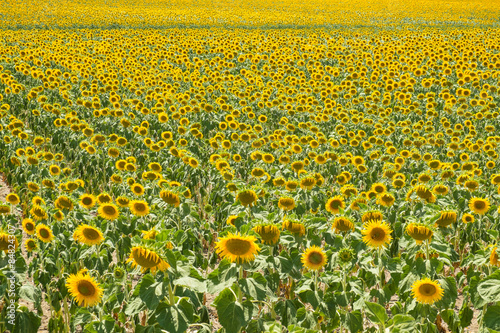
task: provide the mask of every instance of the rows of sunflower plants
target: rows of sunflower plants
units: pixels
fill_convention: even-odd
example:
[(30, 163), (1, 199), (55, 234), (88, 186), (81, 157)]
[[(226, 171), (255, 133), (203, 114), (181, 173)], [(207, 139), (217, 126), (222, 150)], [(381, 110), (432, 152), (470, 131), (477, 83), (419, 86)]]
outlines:
[[(498, 241), (500, 228), (499, 109), (500, 30), (496, 29), (462, 28), (435, 29), (419, 27), (399, 30), (243, 29), (3, 30), (0, 45), (0, 167), (11, 190), (0, 206), (2, 229), (0, 236), (0, 286), (2, 319), (14, 304), (15, 322), (0, 322), (1, 331), (36, 332), (42, 328), (52, 332), (335, 332), (463, 332), (468, 328), (483, 332), (500, 331), (500, 281)], [(9, 294), (8, 286), (13, 273), (16, 293)]]

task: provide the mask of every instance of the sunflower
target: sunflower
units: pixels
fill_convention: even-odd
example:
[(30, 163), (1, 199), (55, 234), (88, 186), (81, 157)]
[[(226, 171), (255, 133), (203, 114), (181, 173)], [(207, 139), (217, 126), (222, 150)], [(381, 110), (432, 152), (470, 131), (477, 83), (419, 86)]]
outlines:
[(412, 293), (414, 298), (420, 303), (428, 304), (432, 304), (440, 300), (443, 296), (444, 292), (440, 285), (437, 281), (433, 281), (428, 278), (423, 278), (425, 279), (415, 281), (412, 286)]
[(340, 196), (336, 196), (334, 197), (329, 199), (326, 204), (325, 207), (327, 211), (333, 214), (338, 214), (340, 211), (340, 209), (344, 209), (345, 208), (345, 204), (344, 199)]
[(233, 226), (234, 228), (235, 224), (234, 225), (235, 220), (239, 217), (235, 215), (232, 215), (228, 217), (226, 221), (227, 224)]
[(5, 199), (6, 201), (13, 205), (17, 205), (20, 201), (20, 200), (17, 194), (13, 193), (11, 193), (7, 195)]
[(380, 183), (373, 183), (371, 186), (370, 190), (371, 190), (377, 193), (377, 194), (381, 194), (386, 192), (387, 191), (387, 187), (384, 184)]
[(243, 206), (250, 206), (250, 207), (256, 202), (258, 198), (256, 193), (252, 190), (243, 190), (238, 193), (237, 198)]
[(286, 190), (290, 191), (294, 191), (299, 185), (297, 181), (291, 180), (290, 180), (286, 182), (285, 185)]
[(32, 235), (36, 232), (35, 231), (36, 226), (34, 221), (30, 218), (26, 218), (22, 220), (22, 225), (23, 229), (27, 234)]
[(149, 269), (153, 274), (157, 271), (164, 271), (171, 266), (164, 260), (161, 257), (157, 252), (153, 251), (141, 246), (134, 246), (131, 251), (130, 256), (126, 263), (132, 262), (132, 267), (141, 266), (141, 272), (143, 273)]
[(287, 219), (283, 221), (282, 225), (282, 229), (290, 231), (293, 235), (301, 236), (305, 235), (305, 227), (301, 222), (294, 220)]
[(350, 262), (355, 258), (356, 258), (356, 252), (351, 248), (342, 248), (338, 253), (338, 257), (341, 263), (342, 264), (346, 264)]
[(445, 185), (440, 184), (435, 186), (434, 186), (432, 191), (436, 194), (441, 195), (445, 195), (449, 192), (449, 188)]
[(383, 193), (377, 196), (377, 204), (387, 207), (391, 207), (394, 203), (395, 201), (395, 197), (390, 193)]
[(426, 200), (429, 203), (433, 195), (432, 191), (428, 189), (425, 185), (418, 185), (412, 189), (417, 195), (419, 197), (422, 199)]
[(490, 265), (495, 266), (499, 266), (500, 268), (499, 254), (498, 256), (497, 246), (494, 246), (491, 251), (490, 258)]
[(368, 220), (364, 225), (364, 229), (361, 231), (363, 235), (363, 240), (368, 246), (376, 248), (380, 248), (384, 247), (389, 244), (392, 239), (391, 235), (392, 231), (390, 227), (387, 223), (380, 220)]
[(33, 217), (34, 219), (38, 221), (43, 220), (48, 218), (48, 216), (44, 208), (40, 206), (34, 204), (30, 211), (30, 213)]
[(220, 238), (218, 242), (216, 242), (216, 252), (224, 258), (236, 263), (253, 261), (255, 259), (255, 255), (260, 251), (260, 247), (255, 243), (258, 240), (253, 236), (243, 236), (236, 234), (228, 233), (227, 237)]
[(433, 230), (427, 226), (422, 224), (416, 223), (411, 223), (407, 225), (406, 229), (405, 229), (407, 234), (415, 240), (417, 244), (421, 244), (423, 241), (428, 240), (430, 241), (433, 235)]
[(28, 238), (25, 242), (24, 244), (27, 251), (30, 252), (31, 252), (37, 249), (37, 244), (36, 240), (32, 238)]
[(118, 207), (115, 205), (110, 203), (106, 203), (99, 206), (98, 211), (98, 215), (103, 218), (109, 220), (114, 220), (118, 218), (120, 214)]
[(80, 272), (76, 274), (71, 274), (66, 281), (66, 286), (69, 292), (75, 299), (79, 306), (85, 306), (83, 307), (93, 306), (97, 304), (101, 301), (103, 290), (95, 280), (94, 278), (83, 272)]
[(51, 242), (54, 238), (54, 236), (51, 229), (46, 225), (44, 224), (38, 224), (36, 227), (36, 234), (38, 238), (42, 241), (46, 243)]
[(488, 198), (484, 199), (475, 197), (469, 200), (469, 208), (475, 213), (480, 215), (484, 215), (488, 211), (490, 207), (490, 203)]
[(6, 205), (0, 204), (0, 214), (10, 214), (11, 209), (9, 205)]
[(73, 234), (73, 238), (78, 242), (88, 245), (98, 245), (104, 240), (102, 232), (98, 229), (89, 225), (83, 224), (76, 229)]
[(97, 200), (99, 204), (105, 204), (110, 203), (112, 202), (112, 198), (108, 193), (104, 192), (105, 193), (102, 193), (97, 196)]
[(164, 190), (160, 192), (160, 198), (165, 202), (168, 204), (175, 206), (173, 207), (178, 207), (180, 204), (180, 200), (179, 196), (175, 193), (168, 190)]
[(303, 177), (300, 182), (300, 187), (303, 189), (310, 190), (315, 186), (316, 182), (316, 181), (315, 177), (309, 176), (305, 176), (307, 177)]
[(143, 233), (143, 239), (147, 239), (154, 240), (159, 233), (160, 232), (156, 230), (154, 226), (152, 229), (140, 232)]
[(53, 218), (58, 221), (59, 221), (59, 222), (63, 220), (65, 216), (61, 210), (57, 210), (53, 215)]
[(150, 209), (148, 204), (146, 201), (138, 200), (134, 200), (130, 202), (129, 207), (132, 213), (136, 216), (144, 216), (148, 214)]
[(57, 198), (54, 203), (55, 207), (62, 210), (65, 209), (69, 211), (73, 210), (74, 206), (72, 200), (68, 197), (63, 195)]
[(348, 218), (343, 216), (340, 216), (335, 218), (332, 225), (332, 229), (334, 229), (338, 233), (348, 231), (353, 231), (355, 227), (354, 224), (351, 219)]
[(310, 247), (302, 254), (301, 259), (302, 264), (310, 270), (320, 270), (324, 266), (325, 266), (327, 262), (327, 258), (325, 253), (324, 253), (323, 249), (314, 245)]
[(132, 193), (136, 195), (136, 196), (140, 196), (144, 194), (145, 191), (143, 186), (142, 185), (138, 183), (133, 183), (135, 184), (131, 185), (131, 189)]
[(0, 251), (5, 251), (3, 252), (8, 253), (9, 249), (9, 245), (12, 245), (12, 242), (14, 243), (15, 250), (17, 250), (19, 244), (17, 239), (15, 236), (12, 241), (12, 235), (9, 234), (4, 232), (0, 232)]
[(436, 224), (440, 227), (446, 227), (453, 223), (455, 223), (457, 220), (457, 213), (454, 211), (441, 211), (439, 218), (436, 220)]
[(286, 211), (289, 211), (295, 208), (295, 201), (293, 198), (289, 197), (281, 197), (278, 202), (278, 207)]
[(474, 215), (468, 213), (464, 213), (466, 214), (463, 214), (462, 218), (462, 222), (466, 224), (469, 223), (473, 223), (475, 220)]
[(254, 227), (253, 229), (262, 239), (262, 240), (265, 244), (274, 245), (279, 241), (280, 235), (280, 231), (278, 227), (274, 225), (270, 224), (266, 225), (259, 225)]
[(80, 196), (80, 200), (79, 202), (80, 206), (85, 207), (83, 208), (89, 209), (93, 207), (96, 203), (96, 198), (94, 195), (88, 194), (83, 194)]

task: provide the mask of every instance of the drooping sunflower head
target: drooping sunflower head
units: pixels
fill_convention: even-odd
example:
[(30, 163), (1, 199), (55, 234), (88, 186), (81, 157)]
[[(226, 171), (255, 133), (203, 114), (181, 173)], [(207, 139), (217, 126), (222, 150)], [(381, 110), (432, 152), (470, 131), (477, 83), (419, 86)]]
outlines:
[(295, 208), (295, 200), (291, 197), (281, 197), (278, 202), (278, 207), (283, 210), (287, 211), (291, 210)]
[(274, 245), (279, 241), (280, 234), (280, 230), (277, 226), (270, 224), (266, 224), (268, 225), (258, 225), (253, 228), (253, 229), (262, 239), (262, 240), (265, 244)]
[(457, 221), (457, 213), (454, 211), (441, 211), (439, 217), (436, 221), (436, 223), (439, 227), (443, 227), (444, 228), (448, 226)]
[(123, 208), (126, 207), (128, 207), (130, 203), (130, 200), (128, 198), (123, 196), (120, 196), (116, 198), (116, 201), (117, 205)]
[(335, 232), (338, 233), (342, 232), (353, 231), (355, 227), (353, 221), (349, 218), (345, 216), (340, 216), (335, 218), (332, 225), (332, 229), (335, 229)]
[(102, 193), (97, 196), (97, 200), (99, 204), (105, 204), (110, 203), (112, 202), (112, 198), (109, 194), (104, 192), (105, 193)]
[(426, 240), (430, 240), (433, 236), (433, 232), (432, 228), (423, 224), (418, 223), (414, 223), (412, 222), (407, 225), (405, 230), (407, 234), (415, 240), (417, 244), (419, 244)]
[(420, 303), (428, 304), (432, 304), (440, 300), (443, 296), (444, 292), (439, 283), (428, 278), (423, 278), (425, 279), (417, 280), (412, 286), (412, 293), (414, 298)]
[(46, 225), (44, 224), (38, 224), (36, 227), (36, 234), (38, 238), (39, 239), (44, 242), (47, 243), (53, 240), (54, 238), (54, 236), (51, 229)]
[(19, 244), (17, 238), (18, 237), (14, 237), (12, 242), (12, 236), (7, 233), (3, 232), (0, 232), (0, 251), (5, 251), (3, 252), (8, 253), (8, 250), (11, 248), (10, 245), (14, 245), (15, 249), (16, 251), (17, 249)]
[(395, 198), (393, 194), (385, 192), (387, 193), (383, 193), (377, 196), (377, 202), (378, 204), (386, 207), (390, 207), (394, 204), (395, 200)]
[(237, 198), (243, 206), (250, 206), (250, 207), (257, 201), (258, 197), (254, 190), (243, 190), (238, 193)]
[(310, 247), (302, 254), (301, 259), (302, 264), (310, 270), (319, 270), (326, 265), (327, 261), (327, 257), (322, 248), (314, 245)]
[(378, 220), (370, 220), (364, 223), (364, 229), (361, 231), (363, 235), (363, 241), (369, 246), (375, 248), (380, 248), (384, 247), (389, 244), (392, 239), (391, 235), (392, 231), (389, 225), (385, 222)]
[(441, 184), (434, 186), (433, 191), (435, 194), (440, 195), (445, 195), (449, 192), (449, 188), (445, 185)]
[(164, 271), (171, 266), (155, 251), (147, 248), (143, 246), (134, 246), (131, 251), (130, 256), (126, 263), (132, 262), (132, 267), (141, 266), (141, 272), (143, 273), (149, 269), (153, 275), (157, 271)]
[(83, 224), (78, 227), (74, 232), (73, 237), (76, 241), (90, 246), (100, 244), (104, 239), (102, 232), (98, 229), (89, 225)]
[(109, 203), (104, 203), (106, 204), (101, 204), (98, 209), (98, 215), (103, 218), (109, 220), (114, 220), (118, 218), (120, 214), (118, 207), (116, 205)]
[(83, 307), (93, 306), (97, 304), (101, 301), (103, 290), (100, 286), (95, 280), (95, 279), (86, 273), (80, 272), (76, 274), (72, 274), (67, 278), (66, 282), (66, 286), (69, 292), (75, 299), (79, 306), (85, 306)]
[(417, 185), (417, 186), (413, 188), (413, 192), (417, 194), (418, 197), (427, 201), (431, 198), (433, 194), (432, 194), (431, 190), (424, 185)]
[(54, 204), (57, 208), (62, 210), (64, 209), (69, 211), (73, 210), (74, 206), (72, 200), (68, 197), (63, 195), (63, 196), (58, 197), (54, 203)]
[(305, 235), (305, 228), (304, 224), (299, 221), (291, 219), (285, 219), (282, 224), (282, 229), (290, 231), (293, 235), (301, 236)]
[(343, 197), (339, 196), (335, 196), (335, 197), (329, 199), (326, 203), (325, 207), (327, 211), (333, 214), (338, 214), (340, 211), (340, 209), (344, 209), (345, 207), (345, 203)]
[(371, 210), (363, 213), (362, 218), (362, 222), (364, 223), (371, 220), (377, 220), (382, 221), (383, 219), (383, 215), (380, 211), (376, 210)]
[(228, 233), (228, 235), (224, 237), (220, 238), (215, 247), (218, 254), (224, 258), (237, 263), (254, 261), (256, 255), (260, 251), (260, 247), (256, 243), (257, 239), (253, 236), (243, 236), (236, 234)]
[(177, 207), (180, 205), (180, 200), (179, 196), (175, 193), (171, 191), (167, 190), (162, 190), (160, 193), (160, 198), (165, 202), (170, 205)]
[(469, 208), (475, 213), (479, 215), (483, 215), (488, 211), (490, 207), (490, 203), (488, 198), (482, 199), (484, 198), (473, 197), (469, 202)]
[(144, 216), (148, 214), (149, 214), (149, 206), (147, 202), (142, 200), (133, 200), (129, 203), (129, 207), (132, 213), (136, 216)]
[(39, 221), (49, 218), (44, 208), (40, 206), (36, 205), (33, 205), (30, 211), (31, 216), (36, 220)]
[(315, 186), (316, 182), (316, 181), (315, 177), (311, 176), (304, 176), (306, 177), (302, 177), (300, 181), (300, 187), (303, 189), (310, 190)]

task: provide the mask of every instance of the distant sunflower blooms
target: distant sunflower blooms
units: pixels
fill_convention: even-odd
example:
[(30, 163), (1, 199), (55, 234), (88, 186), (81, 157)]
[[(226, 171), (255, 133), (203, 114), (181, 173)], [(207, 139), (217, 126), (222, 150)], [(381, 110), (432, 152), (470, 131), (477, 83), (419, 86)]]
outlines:
[(311, 176), (306, 176), (300, 179), (300, 186), (301, 188), (306, 190), (310, 190), (315, 186), (316, 182), (316, 181), (315, 177)]
[(28, 238), (25, 242), (24, 244), (26, 249), (28, 252), (32, 252), (36, 250), (38, 247), (36, 240), (32, 238)]
[(96, 198), (94, 195), (88, 194), (84, 194), (80, 196), (80, 200), (79, 202), (80, 206), (85, 207), (83, 208), (89, 209), (96, 205)]
[(490, 265), (495, 266), (496, 266), (500, 267), (499, 255), (497, 250), (497, 246), (493, 246), (491, 251), (489, 259), (490, 261)]
[(257, 201), (258, 197), (256, 193), (252, 190), (242, 190), (244, 191), (240, 191), (237, 196), (236, 199), (239, 200), (242, 205), (246, 207), (246, 206), (250, 206), (250, 207)]
[(136, 216), (144, 216), (148, 214), (150, 210), (149, 206), (147, 202), (142, 200), (134, 200), (129, 203), (129, 207), (132, 213)]
[(36, 225), (34, 221), (30, 218), (26, 218), (22, 220), (22, 226), (24, 231), (29, 235), (33, 235), (35, 232)]
[(395, 200), (395, 197), (390, 193), (384, 193), (377, 196), (377, 202), (378, 204), (386, 207), (390, 207), (394, 204)]
[(414, 193), (420, 198), (424, 200), (429, 203), (435, 202), (436, 199), (434, 195), (431, 190), (424, 185), (418, 185), (412, 189), (408, 194), (411, 195), (412, 191)]
[(234, 234), (228, 233), (228, 235), (224, 237), (220, 238), (215, 247), (217, 253), (222, 257), (232, 262), (240, 263), (253, 261), (260, 250), (260, 247), (256, 243), (257, 239), (253, 236), (242, 236), (238, 234)]
[(405, 230), (408, 235), (415, 240), (417, 244), (421, 244), (424, 241), (428, 240), (430, 241), (433, 235), (433, 230), (429, 227), (423, 224), (417, 223), (410, 223), (406, 226)]
[(61, 196), (57, 198), (54, 203), (55, 207), (62, 210), (64, 209), (69, 211), (73, 210), (74, 206), (72, 201), (69, 197), (65, 196)]
[(51, 228), (44, 224), (38, 224), (36, 227), (36, 235), (38, 238), (40, 240), (46, 243), (51, 242), (54, 238)]
[(118, 207), (115, 205), (110, 203), (107, 203), (100, 205), (98, 209), (98, 215), (103, 218), (109, 220), (114, 220), (118, 218), (120, 214)]
[(141, 267), (141, 272), (144, 273), (149, 269), (153, 275), (157, 271), (163, 271), (167, 270), (170, 266), (166, 261), (162, 259), (160, 255), (156, 252), (152, 250), (146, 248), (142, 246), (133, 246), (129, 258), (126, 262), (132, 262), (132, 268), (139, 266)]
[(66, 280), (66, 286), (71, 296), (75, 298), (75, 300), (79, 306), (83, 306), (85, 307), (97, 305), (101, 301), (103, 290), (93, 277), (84, 272), (80, 272), (76, 274), (71, 274)]
[(384, 247), (389, 244), (392, 239), (391, 235), (392, 231), (389, 225), (385, 222), (378, 220), (371, 220), (364, 223), (364, 228), (361, 232), (363, 236), (363, 240), (368, 246), (379, 249)]
[(30, 214), (36, 221), (40, 221), (48, 218), (48, 216), (44, 208), (40, 206), (36, 205), (33, 205), (30, 211)]
[(97, 245), (101, 243), (104, 239), (102, 232), (98, 229), (89, 225), (83, 224), (76, 229), (73, 234), (73, 239), (78, 242), (84, 244), (91, 246), (92, 245)]
[(145, 191), (143, 186), (142, 185), (138, 183), (134, 183), (130, 188), (133, 194), (137, 196), (139, 196), (143, 195)]
[(500, 174), (492, 174), (490, 179), (492, 184), (495, 185), (499, 185), (500, 183)]
[(285, 211), (289, 211), (295, 208), (295, 200), (291, 197), (281, 197), (278, 202), (278, 207), (283, 210)]
[(419, 303), (428, 304), (432, 304), (440, 300), (443, 296), (444, 292), (439, 283), (428, 278), (423, 278), (425, 279), (417, 280), (412, 286), (412, 292), (413, 296)]
[(454, 211), (441, 211), (440, 214), (439, 218), (436, 221), (436, 225), (438, 225), (440, 227), (446, 227), (457, 221), (457, 213)]
[(436, 194), (439, 195), (444, 195), (448, 194), (449, 190), (449, 189), (446, 185), (440, 184), (434, 186), (432, 191)]
[(130, 201), (127, 197), (121, 196), (120, 196), (116, 198), (116, 202), (118, 206), (122, 207), (122, 208), (130, 206), (129, 205)]
[(373, 183), (371, 186), (370, 190), (376, 192), (377, 194), (381, 194), (386, 192), (387, 191), (387, 187), (384, 184), (380, 183)]
[(332, 198), (331, 198), (326, 202), (325, 207), (327, 211), (333, 214), (338, 214), (340, 211), (340, 209), (344, 209), (346, 205), (343, 198), (340, 196), (336, 196)]
[(18, 195), (14, 193), (11, 193), (7, 195), (5, 199), (6, 201), (13, 205), (15, 205), (19, 204), (20, 200)]
[(355, 226), (353, 222), (350, 218), (344, 216), (340, 216), (335, 218), (332, 225), (332, 229), (335, 229), (335, 232), (338, 233), (342, 232), (353, 231), (355, 227)]
[(293, 234), (297, 236), (301, 236), (305, 235), (305, 225), (300, 222), (295, 220), (285, 219), (282, 224), (282, 228), (283, 230), (287, 230)]
[(474, 197), (469, 200), (469, 208), (475, 213), (479, 215), (483, 215), (487, 213), (490, 208), (490, 204), (489, 199), (485, 199), (476, 197)]
[(143, 239), (145, 239), (154, 240), (159, 233), (160, 232), (156, 230), (154, 226), (152, 229), (148, 230), (141, 230), (141, 232), (143, 235)]
[(322, 248), (314, 245), (306, 249), (306, 251), (302, 254), (301, 259), (302, 264), (310, 270), (318, 271), (324, 266), (326, 265), (327, 261), (327, 257)]
[(278, 243), (280, 236), (280, 231), (278, 227), (274, 225), (270, 224), (266, 224), (268, 225), (259, 225), (255, 226), (252, 230), (254, 230), (261, 238), (264, 243), (270, 245), (274, 245)]
[(462, 222), (466, 224), (471, 223), (473, 223), (475, 220), (474, 215), (468, 213), (464, 213), (466, 214), (463, 214), (462, 218)]
[(160, 198), (166, 203), (175, 207), (179, 207), (180, 203), (180, 199), (178, 195), (178, 194), (168, 190), (162, 190), (160, 193)]
[(97, 202), (100, 204), (105, 204), (110, 203), (112, 202), (112, 198), (109, 194), (104, 192), (104, 193), (99, 194), (97, 197)]

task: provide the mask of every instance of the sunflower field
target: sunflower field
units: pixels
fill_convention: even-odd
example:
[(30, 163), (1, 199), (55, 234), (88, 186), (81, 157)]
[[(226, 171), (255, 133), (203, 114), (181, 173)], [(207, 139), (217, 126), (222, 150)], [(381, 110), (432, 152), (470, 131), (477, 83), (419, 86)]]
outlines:
[(0, 1), (0, 332), (142, 332), (247, 332), (500, 332), (500, 27), (500, 0), (430, 0), (277, 1), (81, 0)]

